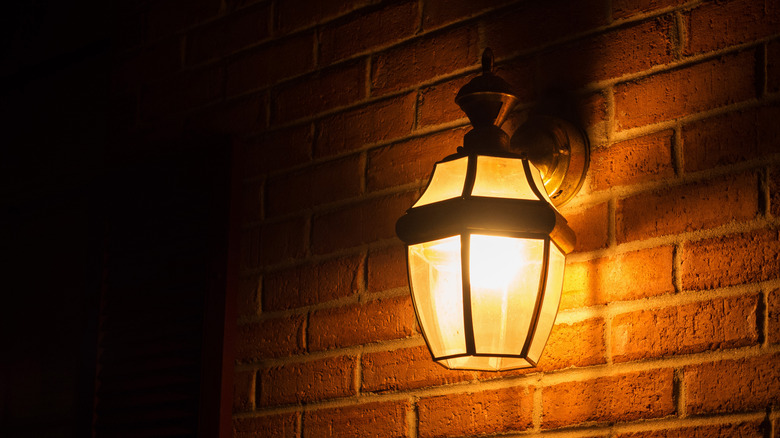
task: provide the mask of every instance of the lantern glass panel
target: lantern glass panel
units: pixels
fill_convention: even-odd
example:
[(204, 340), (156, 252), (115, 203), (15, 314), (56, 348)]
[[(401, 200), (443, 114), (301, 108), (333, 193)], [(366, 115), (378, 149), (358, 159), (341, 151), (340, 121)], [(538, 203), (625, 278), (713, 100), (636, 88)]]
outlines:
[(538, 200), (538, 196), (533, 192), (525, 172), (522, 159), (487, 156), (478, 156), (477, 161), (475, 182), (472, 192), (472, 196), (494, 197), (515, 199)]
[(423, 194), (413, 207), (417, 207), (461, 196), (466, 177), (468, 158), (464, 157), (456, 160), (436, 163), (434, 171), (428, 186)]
[(472, 316), (476, 354), (520, 354), (526, 340), (536, 304), (541, 279), (544, 255), (544, 240), (474, 234), (470, 238), (469, 273), (470, 280)]
[(551, 244), (550, 247), (550, 257), (544, 297), (541, 306), (537, 328), (529, 348), (528, 357), (535, 362), (538, 362), (553, 326), (555, 321), (560, 301), (564, 275), (565, 261), (565, 256), (556, 246)]
[(409, 246), (408, 254), (410, 279), (413, 299), (419, 321), (434, 357), (440, 357), (466, 353), (464, 327), (461, 258), (461, 237), (457, 235), (451, 237)]

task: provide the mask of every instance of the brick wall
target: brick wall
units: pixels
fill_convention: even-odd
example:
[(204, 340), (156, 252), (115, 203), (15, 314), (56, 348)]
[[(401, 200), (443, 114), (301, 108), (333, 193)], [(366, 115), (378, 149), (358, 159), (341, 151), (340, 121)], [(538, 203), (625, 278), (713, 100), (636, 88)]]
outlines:
[[(231, 135), (244, 149), (243, 225), (234, 414), (235, 437), (439, 437), (509, 434), (579, 437), (779, 437), (780, 433), (780, 84), (780, 4), (774, 1), (592, 0), (542, 2), (422, 0), (400, 1), (173, 0), (146, 3), (130, 2), (118, 8), (120, 45), (113, 78), (115, 132), (157, 139), (205, 132)], [(559, 318), (538, 369), (493, 373), (445, 371), (431, 361), (415, 321), (408, 292), (402, 246), (394, 234), (394, 222), (418, 195), (434, 163), (459, 145), (468, 123), (453, 102), (455, 92), (478, 70), (479, 54), (487, 45), (495, 50), (499, 73), (516, 86), (521, 100), (510, 126), (531, 112), (553, 113), (585, 127), (592, 145), (591, 169), (582, 191), (562, 210), (579, 236), (576, 251), (569, 257)]]

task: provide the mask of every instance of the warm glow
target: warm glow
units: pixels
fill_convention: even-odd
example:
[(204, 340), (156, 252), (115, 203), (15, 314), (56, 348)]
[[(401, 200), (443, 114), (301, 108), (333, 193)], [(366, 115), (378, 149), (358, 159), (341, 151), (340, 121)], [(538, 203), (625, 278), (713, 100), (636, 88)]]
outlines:
[(464, 330), (460, 235), (447, 238), (409, 246), (409, 263), (412, 292), (420, 323), (428, 338), (429, 345), (434, 355), (438, 357), (464, 353), (466, 347)]
[(414, 205), (416, 207), (458, 197), (462, 195), (468, 164), (468, 158), (464, 158), (466, 157), (452, 161), (442, 162), (436, 164), (432, 178), (424, 193)]
[[(533, 191), (526, 176), (523, 161), (519, 159), (485, 156), (478, 156), (475, 180), (472, 195), (477, 196), (515, 199), (538, 200), (539, 198)], [(536, 169), (532, 167), (533, 172), (539, 173)]]

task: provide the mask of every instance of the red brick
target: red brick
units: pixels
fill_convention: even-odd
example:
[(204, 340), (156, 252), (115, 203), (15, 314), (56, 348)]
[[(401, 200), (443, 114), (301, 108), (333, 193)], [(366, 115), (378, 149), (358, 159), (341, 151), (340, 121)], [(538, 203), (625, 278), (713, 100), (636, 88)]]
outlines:
[(774, 93), (780, 91), (780, 41), (776, 40), (767, 44), (767, 91)]
[(418, 127), (447, 123), (467, 117), (455, 102), (455, 97), (460, 88), (467, 83), (474, 75), (459, 77), (429, 86), (421, 88), (418, 101)]
[(683, 125), (682, 134), (685, 172), (694, 172), (720, 166), (730, 166), (738, 162), (760, 158), (778, 152), (777, 140), (780, 136), (780, 126), (777, 122), (780, 117), (780, 105), (775, 105), (728, 113)]
[(210, 18), (216, 17), (219, 12), (221, 2), (213, 0), (164, 0), (150, 3), (146, 16), (146, 27), (148, 39), (156, 39), (164, 35), (168, 35), (176, 33), (187, 27), (203, 22)]
[(395, 222), (411, 206), (418, 195), (416, 192), (405, 192), (367, 201), (338, 210), (313, 217), (312, 248), (315, 253), (320, 254), (386, 239), (393, 238), (395, 234)]
[(763, 410), (772, 404), (776, 405), (780, 400), (780, 355), (774, 354), (734, 360), (727, 360), (688, 366), (684, 368), (684, 383), (686, 390), (687, 413), (692, 414), (757, 410)]
[(603, 318), (594, 318), (570, 324), (556, 322), (538, 365), (539, 369), (546, 371), (557, 370), (572, 367), (582, 367), (605, 363), (604, 322)]
[(246, 182), (243, 184), (241, 198), (242, 196), (241, 213), (242, 219), (246, 222), (252, 222), (261, 220), (263, 211), (263, 181), (254, 181), (252, 182)]
[(612, 353), (614, 361), (621, 362), (680, 354), (687, 354), (710, 350), (733, 348), (755, 344), (759, 338), (757, 323), (758, 295), (744, 297), (722, 298), (709, 301), (659, 309), (641, 310), (617, 315), (612, 321)]
[(395, 47), (375, 55), (372, 64), (371, 78), (373, 95), (380, 95), (412, 86), (418, 83), (474, 65), (478, 60), (479, 53), (477, 28), (472, 26), (451, 29), (422, 37)]
[(641, 193), (619, 201), (616, 213), (616, 226), (617, 242), (624, 242), (713, 227), (736, 221), (744, 221), (754, 218), (758, 213), (758, 174), (750, 172), (663, 189), (648, 193)]
[(581, 252), (604, 248), (608, 245), (608, 210), (607, 203), (602, 203), (583, 210), (581, 209), (573, 213), (564, 213), (569, 225), (574, 231), (576, 235), (576, 242), (574, 251)]
[(320, 70), (299, 80), (282, 86), (277, 89), (272, 100), (274, 104), (274, 123), (282, 123), (299, 118), (312, 115), (361, 100), (366, 97), (366, 65), (363, 59), (359, 60), (324, 70)]
[(258, 275), (250, 275), (240, 279), (237, 297), (237, 313), (239, 317), (252, 317), (257, 316), (261, 313), (259, 287), (261, 280)]
[(263, 225), (260, 238), (261, 243), (259, 260), (263, 265), (287, 260), (298, 259), (305, 255), (308, 238), (306, 223), (305, 218), (293, 218), (278, 222), (268, 222)]
[(754, 231), (729, 235), (686, 243), (683, 248), (681, 269), (682, 285), (684, 289), (708, 289), (769, 280), (780, 277), (780, 237), (777, 229), (763, 229)]
[(495, 390), (423, 398), (418, 401), (419, 419), (419, 437), (447, 437), (501, 433), (526, 430), (532, 427), (533, 387), (515, 387)]
[(542, 396), (543, 409), (542, 428), (546, 429), (577, 425), (586, 422), (612, 422), (663, 417), (675, 413), (675, 404), (673, 398), (674, 377), (672, 369), (661, 369), (604, 377), (589, 380), (562, 383), (543, 389)]
[(252, 227), (242, 231), (240, 245), (240, 255), (239, 266), (242, 271), (257, 269), (260, 265), (260, 239), (261, 229), (257, 227)]
[(687, 0), (613, 0), (612, 5), (612, 15), (614, 19), (626, 18), (637, 14), (650, 12), (654, 10), (681, 5), (687, 2)]
[(112, 76), (112, 90), (117, 91), (129, 89), (152, 82), (180, 70), (182, 66), (181, 59), (181, 38), (169, 38), (144, 47), (140, 49), (119, 57), (113, 63)]
[(315, 157), (321, 157), (340, 153), (361, 148), (365, 145), (381, 141), (385, 141), (408, 135), (411, 131), (414, 123), (415, 105), (415, 94), (409, 94), (373, 103), (367, 106), (330, 116), (318, 122), (318, 135), (315, 148)]
[(673, 268), (673, 247), (667, 246), (624, 253), (616, 256), (575, 263), (570, 263), (566, 266), (562, 296), (560, 305), (561, 309), (584, 307), (619, 301), (632, 300), (672, 293), (674, 292), (672, 272)]
[(188, 109), (191, 109), (215, 102), (223, 97), (224, 71), (221, 66), (206, 66), (206, 67), (185, 71), (156, 84), (144, 88), (141, 95), (141, 113), (146, 121), (154, 121)]
[[(577, 120), (583, 128), (587, 129), (606, 124), (609, 120), (607, 101), (603, 92), (597, 92), (592, 94), (586, 95), (577, 103)], [(592, 149), (595, 144), (591, 144)], [(606, 125), (605, 127), (600, 129), (606, 129)]]
[(254, 438), (261, 436), (264, 438), (297, 438), (296, 426), (298, 413), (286, 413), (284, 414), (274, 414), (257, 417), (233, 418), (233, 438)]
[(370, 292), (379, 292), (395, 288), (408, 287), (406, 252), (406, 246), (394, 246), (389, 248), (385, 248), (380, 250), (370, 251), (368, 255), (367, 276), (367, 290)]
[(441, 0), (427, 0), (423, 12), (423, 26), (426, 31), (454, 21), (476, 15), (486, 10), (494, 8), (508, 2), (508, 0), (479, 0), (463, 1)]
[(233, 378), (234, 397), (233, 402), (233, 412), (239, 412), (254, 410), (255, 396), (255, 380), (256, 370), (250, 370), (248, 371), (235, 371)]
[(282, 79), (301, 74), (313, 68), (313, 56), (314, 38), (312, 33), (305, 33), (283, 40), (273, 42), (239, 54), (228, 61), (227, 70), (226, 91), (229, 96), (266, 87)]
[(366, 438), (405, 438), (409, 436), (406, 424), (406, 417), (411, 408), (407, 401), (390, 401), (364, 404), (335, 408), (313, 410), (305, 412), (303, 438), (338, 438), (343, 437)]
[(375, 149), (369, 152), (366, 184), (368, 190), (377, 190), (427, 180), (432, 173), (434, 164), (445, 157), (456, 152), (457, 147), (462, 146), (463, 137), (467, 129), (459, 128), (409, 140)]
[(665, 64), (674, 60), (673, 44), (670, 36), (673, 20), (671, 16), (664, 16), (606, 32), (589, 38), (565, 45), (558, 49), (544, 53), (540, 60), (540, 70), (546, 73), (542, 76), (542, 88), (564, 87), (568, 89), (577, 87), (590, 83), (620, 77), (627, 74), (643, 71), (655, 66)]
[(409, 337), (416, 331), (416, 322), (410, 296), (405, 295), (400, 297), (387, 298), (336, 308), (325, 309), (313, 312), (310, 316), (309, 325), (309, 349), (313, 351), (336, 348)]
[(769, 210), (774, 217), (780, 216), (780, 166), (774, 166), (769, 169), (767, 181), (767, 188), (769, 192)]
[(187, 57), (187, 63), (191, 65), (222, 57), (245, 47), (264, 40), (269, 37), (270, 3), (264, 3), (243, 9), (238, 13), (231, 14), (206, 26), (196, 29), (188, 34), (187, 45), (188, 52)]
[(478, 374), (472, 371), (449, 370), (434, 362), (426, 345), (417, 347), (405, 348), (389, 351), (383, 351), (371, 353), (364, 353), (362, 361), (362, 391), (371, 392), (379, 392), (414, 389), (433, 386), (437, 386), (475, 379)]
[(222, 102), (199, 111), (188, 118), (188, 128), (198, 132), (204, 132), (229, 135), (246, 134), (259, 131), (267, 126), (267, 99), (265, 93), (256, 93), (247, 96), (243, 96), (237, 99), (232, 99), (226, 102)]
[(298, 315), (268, 319), (259, 322), (239, 325), (236, 346), (236, 359), (240, 362), (248, 362), (255, 361), (270, 357), (286, 356), (303, 352), (303, 340), (304, 336), (303, 327), (303, 317)]
[(685, 54), (693, 54), (753, 41), (777, 33), (780, 26), (780, 6), (775, 2), (758, 2), (750, 0), (736, 0), (727, 2), (705, 3), (690, 11), (688, 15), (688, 40), (685, 50)]
[(381, 5), (379, 9), (368, 11), (363, 11), (359, 14), (350, 16), (346, 21), (335, 22), (324, 27), (321, 31), (319, 39), (320, 45), (320, 51), (319, 62), (325, 65), (329, 64), (336, 60), (349, 57), (362, 52), (391, 43), (402, 38), (413, 35), (416, 29), (418, 20), (418, 1), (402, 1), (396, 3)]
[(768, 324), (766, 337), (769, 343), (775, 344), (780, 343), (780, 289), (776, 289), (768, 293), (767, 298), (768, 305), (767, 308), (767, 312)]
[(328, 301), (352, 295), (360, 289), (362, 279), (363, 263), (363, 256), (345, 256), (313, 264), (303, 265), (277, 272), (266, 274), (263, 291), (263, 307), (265, 311), (284, 310)]
[(721, 424), (696, 426), (659, 430), (636, 432), (625, 433), (617, 435), (616, 438), (731, 438), (735, 437), (746, 438), (764, 438), (764, 428), (760, 422), (756, 422), (733, 424)]
[(746, 100), (756, 96), (756, 51), (747, 51), (734, 54), (725, 55), (719, 58), (661, 73), (645, 78), (616, 85), (614, 89), (614, 100), (616, 129), (621, 130), (656, 123)]
[(485, 34), (486, 46), (491, 47), (499, 57), (519, 51), (526, 51), (565, 37), (604, 25), (609, 22), (609, 13), (606, 0), (582, 0), (574, 2), (570, 2), (565, 5), (565, 20), (561, 14), (563, 10), (560, 4), (552, 2), (521, 2), (515, 7), (508, 11), (500, 11), (485, 20)]
[(284, 33), (297, 29), (310, 26), (316, 23), (321, 23), (330, 18), (345, 14), (371, 2), (371, 0), (355, 0), (333, 1), (311, 0), (303, 0), (295, 2), (281, 2), (278, 6), (278, 16), (277, 29)]
[(593, 190), (601, 190), (674, 177), (674, 171), (672, 160), (672, 140), (674, 133), (671, 129), (660, 132), (617, 143), (607, 148), (597, 149), (592, 152), (589, 173)]
[(266, 173), (273, 170), (279, 171), (311, 160), (313, 141), (313, 133), (310, 123), (267, 133), (253, 141), (248, 141), (244, 154), (244, 173), (247, 177)]
[(267, 406), (303, 402), (308, 402), (348, 396), (356, 394), (355, 381), (356, 358), (351, 356), (341, 356), (305, 362), (288, 364), (263, 370), (259, 376), (261, 383), (259, 406)]
[(352, 155), (345, 158), (306, 168), (296, 172), (269, 179), (267, 185), (266, 213), (268, 217), (297, 211), (356, 196), (360, 194), (364, 167), (364, 161), (360, 155)]

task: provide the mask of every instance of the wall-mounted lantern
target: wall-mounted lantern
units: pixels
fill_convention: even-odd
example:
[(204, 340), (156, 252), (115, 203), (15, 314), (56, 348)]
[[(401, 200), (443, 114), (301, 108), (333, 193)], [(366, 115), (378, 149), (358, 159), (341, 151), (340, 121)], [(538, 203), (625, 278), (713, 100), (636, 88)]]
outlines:
[(487, 48), (482, 57), (482, 73), (458, 91), (455, 101), (467, 115), (474, 128), (465, 135), (463, 147), (437, 163), (424, 193), (396, 224), (398, 237), (406, 243), (409, 282), (417, 320), (434, 360), (447, 368), (497, 371), (536, 366), (554, 324), (560, 300), (566, 254), (574, 248), (575, 234), (555, 207), (571, 198), (581, 186), (588, 164), (588, 146), (580, 132), (568, 123), (553, 118), (538, 118), (521, 127), (511, 139), (500, 127), (517, 100), (508, 83), (492, 73), (493, 55)]

